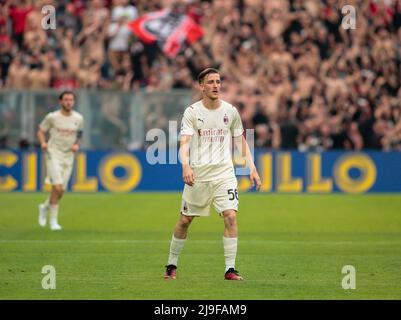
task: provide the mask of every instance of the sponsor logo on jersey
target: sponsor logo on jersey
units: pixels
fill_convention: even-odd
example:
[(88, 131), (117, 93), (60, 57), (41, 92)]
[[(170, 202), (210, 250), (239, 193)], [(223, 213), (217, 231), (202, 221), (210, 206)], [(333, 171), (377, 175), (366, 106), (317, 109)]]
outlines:
[(65, 137), (66, 136), (70, 136), (75, 134), (76, 132), (76, 130), (68, 128), (56, 128), (57, 131), (60, 135)]
[(227, 115), (225, 114), (224, 118), (223, 119), (225, 125), (227, 125), (229, 121), (229, 119)]

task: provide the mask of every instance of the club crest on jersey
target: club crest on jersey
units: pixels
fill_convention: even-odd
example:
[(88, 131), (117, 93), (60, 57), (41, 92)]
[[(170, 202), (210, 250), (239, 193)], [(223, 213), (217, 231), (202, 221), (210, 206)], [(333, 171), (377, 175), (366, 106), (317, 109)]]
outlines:
[(225, 125), (227, 125), (229, 121), (229, 119), (227, 115), (225, 114), (224, 118), (223, 119)]

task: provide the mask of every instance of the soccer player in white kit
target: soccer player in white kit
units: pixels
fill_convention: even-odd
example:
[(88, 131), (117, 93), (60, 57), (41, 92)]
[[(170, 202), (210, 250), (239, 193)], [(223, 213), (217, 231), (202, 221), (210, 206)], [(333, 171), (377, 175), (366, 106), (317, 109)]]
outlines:
[[(74, 154), (79, 150), (80, 140), (83, 128), (83, 116), (77, 112), (72, 110), (75, 102), (75, 96), (73, 92), (69, 91), (64, 91), (59, 95), (60, 109), (49, 113), (40, 124), (37, 135), (42, 149), (45, 154), (47, 175), (46, 182), (52, 185), (51, 194), (45, 202), (39, 205), (39, 224), (43, 227), (46, 225), (48, 212), (50, 215), (49, 225), (51, 230), (59, 230), (62, 228), (58, 223), (59, 202), (63, 195), (71, 175), (74, 161)], [(46, 143), (46, 132), (49, 132), (49, 141)]]
[(198, 216), (209, 216), (211, 203), (223, 219), (225, 226), (223, 240), (225, 263), (225, 280), (244, 280), (235, 267), (235, 262), (237, 251), (237, 223), (236, 216), (238, 209), (238, 198), (237, 181), (233, 165), (231, 151), (231, 142), (234, 137), (234, 144), (245, 158), (250, 171), (250, 177), (253, 185), (259, 190), (261, 185), (261, 181), (253, 161), (249, 147), (243, 135), (242, 121), (238, 112), (235, 107), (219, 98), (221, 82), (218, 70), (211, 68), (207, 68), (199, 74), (198, 79), (203, 96), (202, 100), (198, 101), (187, 108), (184, 113), (181, 125), (180, 140), (180, 155), (183, 171), (183, 179), (185, 184), (182, 196), (181, 213), (172, 237), (164, 279), (175, 279), (179, 254), (182, 250), (187, 237), (188, 228), (194, 218)]

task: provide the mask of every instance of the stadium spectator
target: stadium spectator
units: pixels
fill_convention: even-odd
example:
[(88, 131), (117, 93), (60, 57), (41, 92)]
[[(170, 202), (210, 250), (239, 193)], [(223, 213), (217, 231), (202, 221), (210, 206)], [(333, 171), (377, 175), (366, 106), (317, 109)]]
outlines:
[[(59, 29), (61, 30), (57, 34), (57, 36), (63, 56), (63, 59), (69, 72), (75, 76), (80, 68), (81, 58), (81, 48), (78, 44), (75, 38), (74, 31), (72, 28)], [(65, 33), (61, 35), (60, 32), (64, 32)]]
[[(103, 0), (91, 0), (88, 6), (88, 8), (85, 12), (86, 15), (91, 15), (93, 16), (94, 24), (100, 27), (108, 24), (109, 17), (110, 13), (108, 8), (105, 7), (105, 1)], [(131, 16), (129, 19), (131, 20)]]
[(0, 88), (4, 86), (6, 81), (8, 72), (12, 59), (11, 48), (12, 50), (12, 41), (9, 35), (7, 34), (6, 25), (0, 21)]
[(132, 33), (128, 26), (128, 21), (127, 16), (121, 15), (116, 21), (111, 23), (108, 28), (108, 34), (109, 41), (108, 54), (109, 60), (112, 66), (114, 73), (116, 73), (120, 70), (122, 66), (122, 62), (129, 57), (129, 41), (132, 36)]
[(129, 21), (135, 20), (138, 16), (138, 12), (135, 6), (131, 5), (128, 0), (113, 0), (114, 6), (112, 10), (112, 15), (111, 17), (113, 22), (117, 22), (123, 17), (124, 17)]
[(61, 91), (66, 90), (72, 90), (78, 87), (78, 85), (77, 81), (75, 77), (67, 67), (68, 66), (65, 65), (61, 66), (57, 66), (52, 73), (53, 74), (52, 87), (52, 88), (57, 89)]
[(12, 36), (15, 40), (19, 48), (21, 48), (23, 43), (24, 35), (26, 24), (26, 20), (28, 15), (33, 9), (32, 5), (30, 0), (22, 0), (18, 1), (14, 0), (15, 1), (6, 1), (6, 7), (9, 9), (8, 14), (11, 20), (12, 28)]
[(6, 81), (6, 87), (16, 89), (21, 89), (28, 88), (27, 79), (27, 75), (29, 71), (29, 70), (28, 66), (23, 63), (22, 60), (22, 54), (17, 54), (12, 61), (8, 71), (8, 75)]

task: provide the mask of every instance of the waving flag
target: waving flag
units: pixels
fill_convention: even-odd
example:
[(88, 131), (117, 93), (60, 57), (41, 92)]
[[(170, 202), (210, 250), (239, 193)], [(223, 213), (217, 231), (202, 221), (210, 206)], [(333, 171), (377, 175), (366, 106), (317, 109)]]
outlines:
[(202, 28), (190, 17), (188, 15), (174, 12), (168, 9), (164, 9), (159, 11), (153, 12), (142, 16), (130, 23), (129, 26), (133, 33), (141, 39), (145, 43), (152, 43), (157, 42), (159, 46), (166, 55), (173, 58), (181, 51), (185, 42), (191, 44), (199, 39), (203, 34)]

